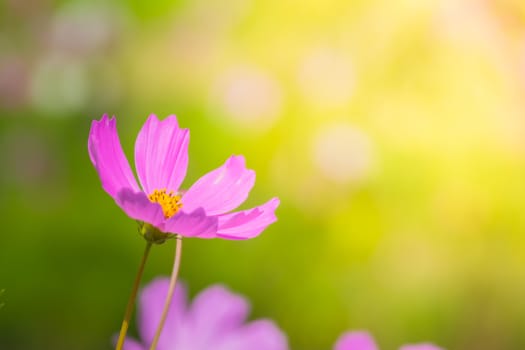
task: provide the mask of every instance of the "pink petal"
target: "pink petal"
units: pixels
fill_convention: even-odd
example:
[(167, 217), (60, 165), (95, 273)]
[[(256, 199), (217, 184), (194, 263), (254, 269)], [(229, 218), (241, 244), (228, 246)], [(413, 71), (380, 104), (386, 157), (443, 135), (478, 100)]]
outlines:
[(218, 221), (217, 217), (207, 216), (205, 212), (201, 207), (188, 214), (187, 212), (181, 211), (166, 221), (164, 225), (164, 231), (188, 237), (213, 238), (217, 230)]
[(103, 115), (100, 121), (93, 120), (88, 140), (88, 150), (91, 161), (95, 167), (101, 180), (103, 189), (111, 196), (115, 198), (118, 192), (124, 188), (129, 188), (136, 192), (140, 190), (121, 147), (116, 127), (116, 122), (115, 118), (108, 119), (108, 115)]
[(202, 206), (208, 215), (213, 215), (222, 214), (234, 209), (245, 201), (255, 181), (255, 172), (245, 168), (245, 161), (243, 156), (231, 156), (222, 166), (201, 177), (185, 194), (183, 198), (184, 207), (186, 211), (191, 211)]
[(432, 344), (428, 343), (424, 343), (422, 344), (406, 345), (401, 347), (400, 350), (443, 350), (443, 349)]
[[(126, 338), (124, 343), (123, 350), (147, 350), (147, 348), (136, 341), (132, 339), (128, 338)], [(116, 341), (115, 342), (115, 346), (118, 339), (118, 337)]]
[(252, 322), (227, 336), (218, 343), (220, 344), (213, 344), (212, 348), (216, 350), (288, 350), (288, 343), (285, 335), (273, 322), (266, 320), (258, 320), (253, 322)]
[(249, 308), (248, 302), (241, 296), (231, 292), (223, 286), (217, 285), (208, 288), (199, 294), (194, 300), (188, 314), (187, 323), (187, 329), (190, 331), (189, 338), (193, 339), (192, 346), (193, 349), (213, 349), (217, 339), (222, 339), (224, 335), (241, 327), (248, 314)]
[(279, 206), (280, 202), (278, 198), (273, 198), (266, 203), (258, 207), (242, 211), (218, 216), (219, 222), (219, 227), (217, 231), (217, 237), (227, 239), (247, 239), (255, 237), (263, 231), (269, 225), (277, 220), (275, 213), (276, 208)]
[(373, 338), (366, 332), (362, 331), (357, 332), (352, 332), (344, 333), (338, 340), (333, 350), (379, 350)]
[(150, 115), (138, 135), (135, 145), (135, 164), (140, 181), (146, 193), (150, 194), (157, 189), (165, 189), (169, 191), (178, 191), (180, 185), (185, 177), (188, 163), (188, 153), (189, 133), (188, 129), (183, 129), (179, 128), (176, 117), (170, 116), (160, 122), (155, 115)]
[(143, 192), (134, 192), (129, 189), (124, 189), (119, 191), (115, 199), (117, 203), (124, 211), (127, 215), (133, 219), (149, 223), (162, 230), (162, 224), (164, 220), (164, 215), (161, 206), (157, 203), (152, 203)]
[[(138, 328), (143, 342), (148, 348), (155, 334), (164, 306), (165, 300), (169, 286), (169, 278), (157, 278), (147, 285), (143, 290), (140, 296), (139, 305), (139, 317)], [(171, 344), (177, 343), (178, 332), (184, 322), (186, 310), (186, 289), (183, 283), (179, 281), (176, 286), (161, 336), (158, 344), (160, 349), (169, 349)]]

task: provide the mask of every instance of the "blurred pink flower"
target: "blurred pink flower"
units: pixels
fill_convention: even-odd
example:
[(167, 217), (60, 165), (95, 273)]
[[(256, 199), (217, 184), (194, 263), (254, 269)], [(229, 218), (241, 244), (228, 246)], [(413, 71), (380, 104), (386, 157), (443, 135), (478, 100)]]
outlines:
[(175, 116), (170, 116), (160, 122), (154, 114), (150, 116), (140, 131), (135, 143), (135, 164), (141, 187), (139, 187), (121, 147), (116, 128), (116, 119), (104, 115), (101, 120), (92, 122), (88, 143), (88, 147), (90, 158), (100, 177), (103, 189), (110, 195), (127, 215), (139, 222), (141, 232), (146, 239), (160, 244), (173, 233), (188, 237), (236, 239), (247, 239), (255, 237), (276, 220), (274, 213), (279, 204), (279, 198), (273, 198), (264, 204), (251, 209), (228, 213), (245, 201), (255, 181), (255, 171), (245, 168), (245, 160), (243, 156), (232, 156), (220, 167), (203, 176), (184, 192), (179, 188), (186, 174), (188, 159), (189, 130), (180, 128)]
[[(185, 286), (179, 283), (176, 288), (174, 296), (168, 313), (164, 330), (160, 337), (157, 350), (284, 350), (288, 349), (286, 336), (272, 321), (261, 319), (244, 324), (249, 310), (249, 305), (245, 298), (231, 292), (223, 286), (215, 285), (208, 288), (195, 297), (191, 305), (187, 305)], [(127, 338), (124, 345), (124, 350), (147, 350), (153, 338), (161, 314), (169, 283), (168, 279), (161, 278), (155, 280), (145, 287), (140, 297), (138, 329), (142, 342)]]
[[(374, 340), (369, 333), (362, 331), (357, 331), (353, 332), (349, 332), (345, 333), (337, 340), (334, 350), (377, 350), (379, 349)], [(423, 344), (407, 345), (402, 346), (399, 350), (442, 350), (442, 349), (434, 345), (427, 343), (421, 343)]]

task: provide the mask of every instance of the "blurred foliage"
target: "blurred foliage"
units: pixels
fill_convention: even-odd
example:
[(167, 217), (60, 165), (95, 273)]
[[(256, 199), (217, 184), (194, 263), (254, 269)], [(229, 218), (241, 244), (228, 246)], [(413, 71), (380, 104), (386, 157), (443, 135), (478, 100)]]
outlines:
[[(0, 206), (2, 229), (0, 236), (0, 286), (8, 291), (8, 302), (0, 311), (0, 349), (111, 349), (111, 337), (117, 332), (144, 244), (134, 223), (105, 195), (87, 154), (87, 137), (91, 121), (106, 112), (117, 116), (121, 142), (130, 160), (136, 134), (150, 112), (163, 117), (175, 112), (181, 125), (191, 129), (190, 164), (184, 188), (233, 154), (245, 154), (249, 166), (257, 171), (257, 182), (244, 209), (276, 195), (280, 196), (279, 221), (256, 239), (243, 242), (185, 239), (181, 274), (193, 294), (218, 281), (251, 299), (254, 318), (273, 318), (288, 335), (292, 349), (330, 349), (339, 334), (348, 329), (369, 329), (384, 349), (427, 340), (450, 349), (525, 349), (525, 288), (525, 8), (522, 1), (431, 1), (397, 0), (351, 1), (233, 0), (221, 2), (191, 1), (130, 2), (7, 0), (0, 5)], [(171, 271), (173, 241), (153, 249), (143, 283)]]
[[(1, 291), (0, 289), (0, 297), (4, 294), (5, 290), (6, 289), (2, 289)], [(0, 302), (0, 310), (5, 304), (5, 302), (1, 301), (3, 302)]]

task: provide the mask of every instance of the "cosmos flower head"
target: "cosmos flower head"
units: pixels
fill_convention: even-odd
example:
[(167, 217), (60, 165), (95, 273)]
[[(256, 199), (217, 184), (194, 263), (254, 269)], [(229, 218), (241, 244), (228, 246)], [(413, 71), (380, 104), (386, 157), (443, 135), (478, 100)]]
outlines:
[(140, 131), (135, 142), (135, 165), (139, 183), (136, 180), (122, 149), (116, 127), (116, 120), (105, 115), (99, 120), (92, 121), (88, 144), (90, 158), (101, 179), (103, 189), (108, 193), (128, 216), (138, 221), (141, 234), (150, 242), (161, 243), (174, 234), (188, 237), (238, 239), (248, 239), (257, 236), (269, 225), (276, 221), (275, 211), (279, 204), (279, 199), (275, 197), (255, 208), (229, 213), (245, 201), (255, 182), (255, 171), (246, 168), (244, 156), (235, 155), (229, 157), (223, 165), (201, 177), (187, 190), (183, 191), (180, 187), (186, 175), (188, 159), (189, 129), (180, 128), (175, 116), (170, 116), (161, 121), (154, 115), (150, 115)]
[[(214, 285), (201, 292), (196, 296), (191, 304), (187, 303), (186, 289), (182, 283), (178, 283), (168, 313), (166, 322), (157, 347), (158, 350), (288, 350), (286, 335), (270, 320), (261, 319), (245, 323), (249, 310), (249, 305), (245, 298), (230, 291), (222, 285)], [(139, 307), (138, 330), (141, 340), (127, 339), (124, 344), (124, 350), (147, 350), (153, 338), (160, 316), (168, 289), (169, 281), (164, 278), (158, 278), (145, 287), (140, 296)]]
[[(341, 335), (334, 346), (334, 350), (379, 350), (379, 348), (370, 334), (366, 332), (362, 331), (356, 331), (352, 332), (348, 332)], [(401, 346), (398, 350), (444, 350), (434, 345), (429, 343), (420, 343), (422, 344), (407, 345)]]

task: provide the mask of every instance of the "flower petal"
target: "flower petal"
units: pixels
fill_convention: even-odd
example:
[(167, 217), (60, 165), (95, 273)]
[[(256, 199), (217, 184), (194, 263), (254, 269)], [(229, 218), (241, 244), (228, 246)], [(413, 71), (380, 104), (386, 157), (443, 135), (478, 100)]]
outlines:
[(201, 177), (183, 196), (184, 210), (191, 211), (202, 206), (208, 215), (216, 215), (225, 213), (237, 207), (245, 201), (255, 181), (255, 172), (245, 168), (245, 161), (243, 156), (231, 156), (222, 166)]
[(216, 236), (220, 238), (229, 239), (247, 239), (255, 237), (263, 231), (267, 226), (276, 221), (275, 211), (280, 203), (279, 199), (276, 197), (262, 205), (251, 209), (218, 216), (219, 224)]
[(192, 349), (212, 349), (217, 342), (227, 334), (239, 328), (248, 315), (249, 305), (245, 298), (237, 294), (231, 292), (221, 285), (216, 285), (208, 288), (199, 294), (194, 300), (188, 314), (187, 322), (188, 330), (192, 333), (188, 336), (193, 340), (192, 345)]
[(406, 345), (401, 347), (400, 350), (443, 350), (443, 349), (432, 344), (428, 343), (424, 343), (422, 344)]
[(217, 231), (218, 221), (217, 217), (207, 216), (203, 208), (199, 208), (190, 213), (186, 213), (181, 211), (166, 221), (164, 225), (164, 231), (177, 234), (188, 237), (213, 238)]
[[(124, 343), (123, 348), (125, 350), (144, 350), (147, 348), (138, 342), (130, 338), (126, 338)], [(115, 345), (117, 344), (118, 338), (115, 341)]]
[(92, 123), (88, 140), (88, 150), (91, 161), (95, 167), (101, 180), (103, 189), (114, 198), (121, 189), (126, 188), (132, 189), (136, 192), (140, 190), (122, 149), (116, 128), (116, 120), (113, 116), (110, 120), (105, 113), (100, 121), (94, 120)]
[[(144, 344), (149, 348), (155, 334), (163, 309), (169, 286), (169, 278), (157, 278), (147, 285), (143, 290), (140, 296), (139, 304), (139, 310), (140, 316), (138, 324), (138, 329)], [(169, 349), (171, 344), (177, 343), (178, 332), (181, 328), (184, 322), (186, 310), (186, 289), (183, 283), (179, 281), (176, 286), (161, 336), (159, 340), (159, 349)]]
[(168, 191), (177, 191), (186, 174), (188, 161), (188, 153), (189, 133), (188, 129), (179, 128), (176, 117), (172, 115), (161, 121), (154, 115), (150, 115), (138, 135), (135, 145), (135, 163), (139, 179), (146, 193), (150, 194), (156, 189), (165, 189)]
[(367, 332), (361, 331), (356, 332), (352, 332), (344, 333), (338, 340), (333, 350), (379, 350), (374, 340)]
[(157, 203), (152, 203), (143, 192), (134, 192), (129, 189), (124, 189), (119, 191), (115, 199), (117, 204), (121, 207), (126, 214), (133, 219), (149, 223), (162, 230), (162, 224), (164, 220), (164, 215), (161, 206)]
[(212, 348), (216, 350), (244, 350), (248, 349), (253, 350), (288, 350), (288, 343), (285, 334), (272, 322), (268, 320), (258, 320), (253, 322), (252, 322), (227, 336), (218, 344)]

